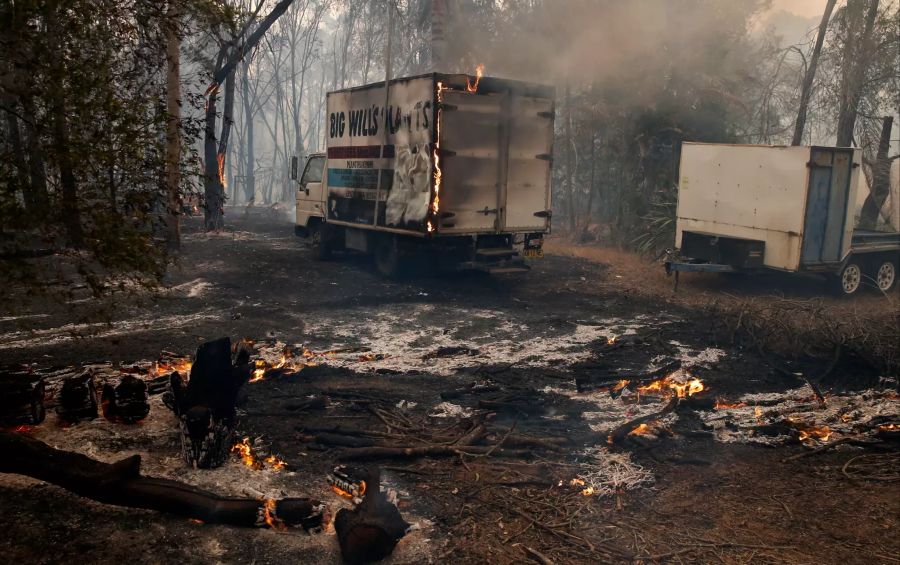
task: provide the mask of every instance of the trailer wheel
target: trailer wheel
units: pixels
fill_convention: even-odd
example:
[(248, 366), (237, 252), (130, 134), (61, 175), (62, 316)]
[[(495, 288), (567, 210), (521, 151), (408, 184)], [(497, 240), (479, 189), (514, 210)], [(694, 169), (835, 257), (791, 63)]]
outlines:
[(328, 236), (328, 231), (327, 226), (321, 222), (314, 222), (308, 227), (308, 231), (310, 243), (314, 258), (321, 261), (327, 260), (331, 258), (332, 251), (330, 242)]
[(897, 265), (891, 259), (886, 259), (880, 262), (876, 262), (877, 269), (874, 271), (873, 278), (878, 289), (884, 292), (888, 292), (895, 286), (896, 282)]
[(400, 274), (401, 260), (397, 239), (394, 235), (389, 234), (381, 237), (377, 240), (374, 252), (375, 265), (379, 273), (387, 277), (395, 277)]
[(856, 293), (862, 284), (862, 270), (859, 263), (855, 261), (848, 261), (843, 267), (838, 275), (833, 280), (836, 292), (840, 295), (848, 296)]

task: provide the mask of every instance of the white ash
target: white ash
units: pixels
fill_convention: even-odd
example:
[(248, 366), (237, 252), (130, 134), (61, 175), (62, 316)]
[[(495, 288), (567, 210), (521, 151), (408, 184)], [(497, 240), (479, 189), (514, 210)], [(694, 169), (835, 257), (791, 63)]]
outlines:
[(429, 413), (429, 417), (442, 418), (456, 417), (461, 418), (469, 418), (472, 414), (472, 410), (449, 402), (441, 402), (433, 407), (431, 412)]
[(602, 446), (595, 446), (586, 449), (583, 453), (586, 457), (585, 463), (580, 464), (577, 479), (584, 482), (585, 494), (591, 494), (597, 496), (606, 496), (651, 485), (655, 481), (652, 473), (631, 460), (631, 454), (627, 452), (614, 453)]
[[(590, 429), (602, 435), (603, 439), (612, 431), (626, 422), (658, 412), (664, 407), (668, 399), (661, 397), (649, 397), (645, 395), (638, 396), (632, 389), (633, 385), (627, 385), (615, 399), (607, 390), (583, 393), (571, 390), (548, 386), (541, 390), (546, 393), (556, 393), (572, 399), (587, 402), (596, 406), (597, 410), (589, 410), (582, 413), (582, 418), (587, 422)], [(656, 402), (647, 402), (648, 398), (654, 398)], [(674, 423), (674, 419), (666, 425)]]
[(169, 330), (197, 325), (199, 321), (219, 319), (222, 314), (210, 308), (194, 314), (162, 317), (154, 315), (143, 316), (138, 318), (107, 323), (103, 322), (93, 323), (71, 324), (50, 328), (27, 331), (17, 331), (0, 334), (0, 350), (16, 348), (50, 346), (78, 339), (101, 338), (137, 333)]
[(193, 298), (201, 297), (215, 286), (202, 278), (197, 278), (191, 281), (179, 284), (163, 290), (161, 294)]
[[(609, 340), (626, 335), (632, 335), (654, 320), (645, 316), (639, 316), (627, 322), (614, 318), (579, 323), (565, 322), (554, 327), (543, 324), (531, 326), (509, 320), (504, 312), (489, 310), (460, 310), (431, 305), (388, 306), (372, 319), (349, 321), (337, 330), (329, 326), (308, 324), (307, 331), (324, 339), (331, 335), (331, 348), (361, 347), (375, 354), (383, 354), (378, 358), (361, 360), (359, 354), (338, 352), (322, 361), (328, 365), (350, 368), (357, 371), (381, 369), (404, 372), (418, 372), (424, 370), (437, 375), (449, 376), (466, 367), (490, 364), (508, 364), (532, 367), (565, 367), (587, 358), (592, 354), (588, 344), (601, 339)], [(432, 354), (441, 348), (465, 347), (471, 349), (474, 345), (477, 350), (458, 355), (436, 356)], [(447, 320), (462, 316), (462, 320), (448, 327)], [(404, 329), (400, 327), (398, 320), (405, 320)]]
[[(755, 434), (753, 428), (760, 425), (779, 423), (787, 420), (801, 428), (829, 428), (828, 442), (848, 437), (862, 437), (868, 434), (884, 419), (900, 420), (900, 401), (894, 391), (867, 390), (855, 393), (827, 395), (825, 407), (819, 405), (809, 387), (801, 387), (780, 393), (762, 393), (746, 394), (735, 400), (721, 401), (730, 405), (739, 405), (708, 411), (700, 411), (699, 415), (707, 426), (713, 430), (717, 440), (726, 443), (754, 443), (766, 445), (779, 445), (796, 437), (792, 435), (765, 436)], [(827, 441), (824, 437), (810, 437), (804, 443), (813, 447)]]
[[(695, 366), (708, 367), (717, 363), (726, 356), (726, 352), (721, 349), (709, 347), (699, 350), (683, 344), (675, 340), (671, 340), (669, 343), (674, 346), (678, 351), (674, 358), (680, 360), (683, 367), (691, 367)], [(659, 355), (651, 360), (651, 367), (656, 368), (663, 365), (671, 360), (672, 356)]]

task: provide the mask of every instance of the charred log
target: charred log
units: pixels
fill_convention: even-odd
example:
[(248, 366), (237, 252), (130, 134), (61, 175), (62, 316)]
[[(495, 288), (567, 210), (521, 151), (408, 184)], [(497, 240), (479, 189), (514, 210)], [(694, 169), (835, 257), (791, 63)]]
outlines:
[(322, 526), (325, 506), (316, 500), (302, 498), (290, 498), (267, 502), (254, 499), (223, 497), (177, 481), (140, 476), (140, 455), (132, 456), (111, 464), (101, 462), (80, 454), (56, 449), (25, 435), (0, 431), (0, 448), (6, 454), (0, 461), (0, 472), (26, 475), (61, 487), (81, 496), (107, 504), (160, 511), (212, 523), (248, 527), (265, 527), (272, 524), (276, 518), (279, 523), (308, 529)]
[(29, 374), (12, 372), (0, 374), (0, 425), (8, 426), (23, 425), (34, 425), (43, 422), (46, 414), (44, 403), (44, 397), (45, 387), (43, 379)]
[(380, 471), (376, 469), (370, 472), (366, 485), (366, 493), (362, 502), (353, 510), (341, 509), (336, 515), (334, 525), (343, 558), (346, 563), (353, 564), (369, 563), (383, 559), (392, 553), (397, 543), (406, 533), (410, 526), (402, 517), (399, 511), (380, 490)]
[(240, 389), (250, 378), (253, 369), (247, 349), (241, 345), (233, 354), (230, 338), (223, 338), (202, 344), (197, 351), (196, 357), (191, 369), (189, 381), (186, 385), (178, 372), (170, 374), (170, 398), (168, 403), (179, 417), (182, 434), (182, 453), (187, 463), (198, 468), (213, 468), (221, 466), (227, 458), (235, 439), (236, 405)]
[(61, 388), (57, 410), (61, 419), (70, 423), (74, 423), (86, 419), (96, 418), (98, 414), (98, 395), (96, 382), (93, 373), (85, 370), (81, 375), (65, 379)]
[(615, 428), (609, 435), (607, 439), (608, 443), (614, 445), (621, 445), (633, 430), (642, 424), (651, 422), (659, 419), (675, 410), (680, 400), (674, 396), (665, 407), (661, 411), (634, 419)]
[(109, 420), (127, 423), (134, 423), (144, 419), (149, 413), (150, 409), (147, 383), (131, 375), (125, 375), (118, 385), (104, 384), (102, 395), (102, 404), (104, 417)]

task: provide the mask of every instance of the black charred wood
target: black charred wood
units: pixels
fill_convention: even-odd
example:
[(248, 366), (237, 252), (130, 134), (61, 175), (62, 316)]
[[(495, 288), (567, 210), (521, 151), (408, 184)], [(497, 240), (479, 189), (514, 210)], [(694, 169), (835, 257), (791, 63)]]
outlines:
[(105, 384), (103, 388), (102, 401), (104, 416), (108, 420), (128, 423), (134, 423), (144, 419), (149, 414), (150, 408), (147, 384), (142, 380), (130, 375), (125, 375), (118, 385)]
[(392, 553), (397, 543), (407, 532), (410, 526), (402, 517), (399, 511), (380, 490), (380, 471), (376, 468), (369, 473), (366, 482), (366, 493), (361, 503), (352, 510), (344, 509), (339, 510), (334, 521), (334, 525), (344, 562), (353, 565), (374, 562), (383, 559)]
[(98, 395), (96, 381), (94, 375), (88, 370), (78, 376), (65, 379), (61, 388), (57, 410), (61, 419), (71, 423), (96, 418), (98, 414)]
[(45, 385), (43, 378), (24, 372), (13, 371), (6, 373), (0, 373), (0, 425), (6, 426), (27, 425), (35, 425), (41, 423), (45, 419), (46, 411), (44, 404)]
[(597, 373), (580, 375), (576, 376), (576, 388), (578, 392), (584, 392), (615, 387), (620, 381), (625, 380), (632, 384), (639, 384), (654, 381), (667, 375), (681, 368), (681, 360), (674, 360), (652, 371), (639, 373), (631, 371), (621, 371), (614, 369), (607, 369)]
[[(212, 524), (225, 524), (247, 527), (267, 527), (265, 502), (256, 499), (225, 497), (173, 480), (141, 476), (140, 471), (141, 456), (135, 455), (111, 464), (98, 461), (77, 453), (55, 449), (37, 440), (21, 434), (0, 432), (0, 448), (5, 454), (0, 460), (0, 472), (21, 474), (60, 486), (78, 495), (107, 504), (160, 511), (195, 519)], [(290, 498), (275, 501), (274, 519), (287, 526), (300, 526), (308, 529), (322, 526), (325, 509), (323, 504), (315, 500), (303, 498)]]
[(190, 374), (190, 379), (186, 384), (179, 373), (172, 373), (169, 378), (170, 394), (165, 400), (180, 418), (183, 456), (188, 464), (198, 468), (213, 468), (221, 466), (227, 458), (235, 439), (236, 405), (241, 387), (250, 379), (253, 368), (249, 360), (249, 351), (241, 344), (233, 353), (230, 338), (223, 338), (202, 344), (198, 349)]

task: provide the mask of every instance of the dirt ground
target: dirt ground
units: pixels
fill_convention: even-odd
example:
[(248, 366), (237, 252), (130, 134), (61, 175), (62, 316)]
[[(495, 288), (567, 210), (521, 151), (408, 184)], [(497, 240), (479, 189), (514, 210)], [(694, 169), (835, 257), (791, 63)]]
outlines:
[[(384, 466), (384, 488), (396, 491), (404, 518), (415, 526), (389, 559), (390, 563), (636, 562), (893, 563), (900, 561), (900, 494), (895, 457), (886, 481), (855, 478), (845, 471), (862, 449), (835, 449), (790, 461), (785, 458), (810, 450), (797, 442), (772, 446), (717, 441), (695, 412), (681, 411), (666, 435), (613, 448), (652, 478), (637, 487), (607, 496), (586, 496), (570, 481), (582, 474), (587, 450), (606, 445), (604, 400), (578, 389), (606, 370), (639, 372), (665, 359), (681, 359), (704, 384), (708, 397), (732, 399), (751, 393), (781, 393), (804, 384), (771, 368), (758, 352), (733, 345), (697, 306), (727, 294), (813, 296), (821, 291), (820, 281), (726, 281), (719, 277), (686, 277), (677, 296), (659, 267), (622, 252), (549, 243), (547, 256), (523, 276), (424, 273), (402, 281), (382, 279), (364, 257), (344, 257), (318, 264), (284, 219), (235, 213), (225, 234), (205, 235), (196, 219), (186, 222), (183, 255), (160, 293), (122, 292), (98, 301), (81, 288), (57, 302), (24, 300), (0, 317), (0, 344), (5, 364), (30, 363), (43, 367), (156, 359), (163, 350), (189, 355), (204, 341), (224, 336), (345, 354), (318, 356), (316, 366), (249, 384), (239, 430), (288, 462), (288, 472), (246, 469), (237, 458), (213, 472), (185, 469), (179, 458), (179, 433), (173, 419), (157, 401), (146, 423), (128, 426), (100, 421), (61, 428), (53, 416), (29, 433), (48, 443), (110, 461), (138, 452), (145, 458), (145, 474), (162, 474), (226, 494), (315, 496), (336, 508), (349, 504), (329, 490), (324, 476), (347, 452), (314, 441), (315, 431), (339, 426), (410, 438), (464, 429), (471, 418), (484, 417), (490, 426), (489, 444), (500, 446), (507, 438), (562, 438), (561, 449), (534, 443), (523, 457), (508, 457), (500, 449), (483, 456), (369, 460)], [(0, 475), (0, 552), (14, 563), (213, 563), (340, 562), (334, 531), (304, 533), (205, 525), (153, 512), (104, 506), (35, 480)], [(829, 393), (879, 385), (896, 391), (895, 378), (850, 363), (833, 369)], [(331, 401), (325, 410), (291, 411), (289, 403), (311, 395), (326, 395)], [(873, 294), (857, 300), (851, 308), (896, 308), (896, 300)]]

